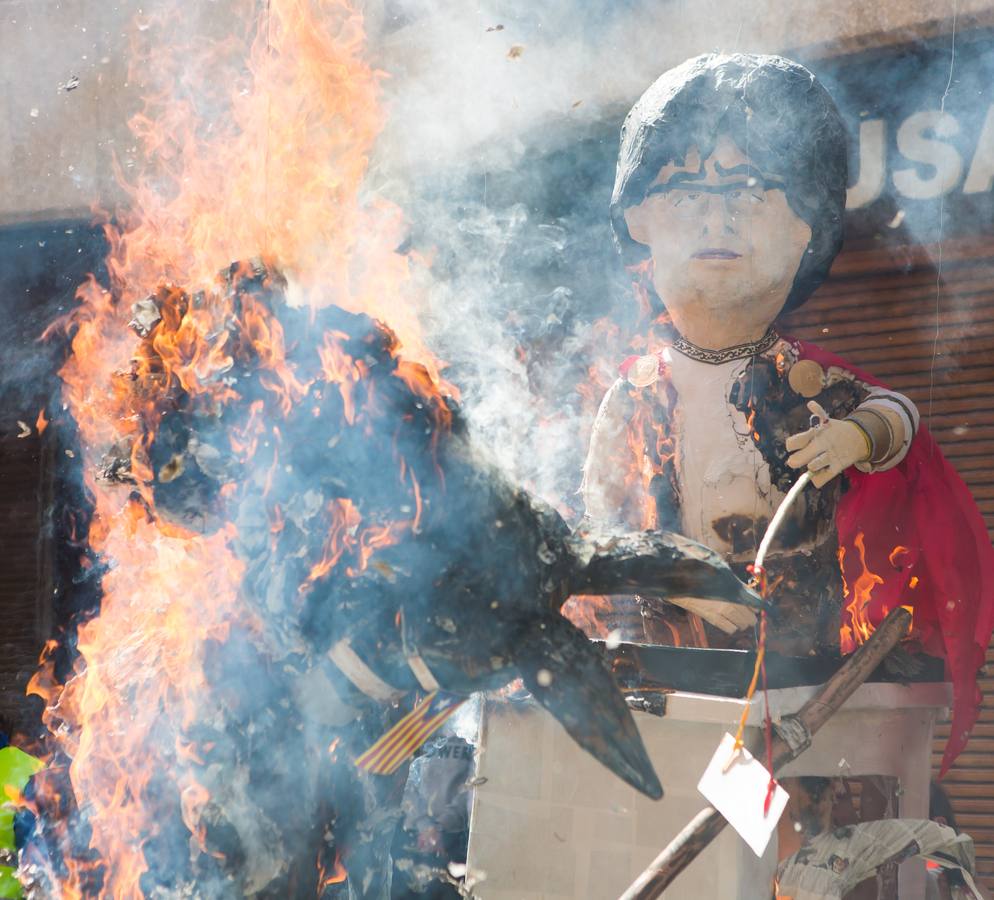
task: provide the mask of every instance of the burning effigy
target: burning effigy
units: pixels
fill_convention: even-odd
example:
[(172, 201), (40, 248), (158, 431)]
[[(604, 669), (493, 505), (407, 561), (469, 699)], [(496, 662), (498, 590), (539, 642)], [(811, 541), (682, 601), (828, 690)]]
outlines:
[[(49, 524), (73, 561), (54, 588), (67, 607), (28, 690), (43, 701), (42, 725), (8, 749), (0, 721), (0, 897), (397, 898), (431, 890), (491, 900), (529, 896), (654, 898), (690, 866), (682, 896), (840, 896), (858, 881), (923, 855), (977, 895), (972, 839), (928, 820), (928, 752), (935, 722), (952, 707), (940, 778), (963, 750), (979, 715), (978, 673), (994, 626), (994, 552), (970, 492), (940, 452), (911, 396), (789, 331), (785, 318), (825, 283), (841, 247), (850, 187), (846, 127), (831, 95), (805, 67), (779, 56), (709, 53), (666, 71), (633, 106), (621, 130), (614, 184), (590, 173), (615, 153), (617, 103), (597, 111), (611, 120), (611, 140), (570, 124), (585, 149), (539, 158), (474, 94), (474, 147), (493, 140), (505, 170), (434, 160), (431, 179), (413, 163), (433, 123), (416, 121), (430, 76), (383, 105), (386, 78), (448, 62), (412, 53), (387, 74), (377, 68), (413, 12), (336, 0), (232, 0), (239, 14), (188, 27), (178, 8), (137, 14), (128, 77), (144, 98), (130, 125), (135, 146), (115, 148), (114, 175), (125, 202), (97, 212), (108, 254), (45, 337), (65, 348), (59, 393), (18, 438), (59, 435)], [(509, 43), (499, 60), (525, 86), (535, 52), (493, 21), (481, 33)], [(573, 291), (622, 281), (625, 302), (601, 299), (585, 324)], [(395, 114), (410, 132), (384, 151), (380, 134)], [(598, 282), (597, 234), (618, 269)], [(372, 14), (387, 39), (371, 51), (362, 14)], [(967, 177), (972, 191), (987, 175), (980, 149)], [(919, 887), (903, 869), (901, 898)], [(556, 100), (575, 116), (584, 99)], [(575, 227), (595, 207), (597, 227)], [(873, 189), (868, 168), (854, 193)]]
[[(283, 275), (255, 260), (230, 266), (212, 287), (192, 294), (168, 285), (133, 305), (129, 325), (140, 337), (129, 371), (119, 373), (115, 390), (132, 433), (108, 449), (98, 472), (140, 538), (143, 529), (159, 530), (182, 556), (186, 542), (203, 542), (225, 560), (232, 605), (189, 622), (205, 629), (184, 658), (162, 661), (198, 671), (203, 704), (150, 726), (156, 747), (174, 726), (177, 756), (160, 759), (155, 794), (140, 801), (159, 824), (140, 838), (146, 861), (142, 891), (160, 883), (237, 896), (309, 895), (348, 872), (353, 892), (376, 897), (389, 888), (391, 839), (399, 811), (389, 785), (406, 774), (400, 763), (471, 693), (501, 687), (518, 677), (585, 748), (640, 791), (659, 797), (661, 789), (629, 713), (597, 648), (558, 612), (570, 594), (611, 593), (631, 587), (760, 605), (716, 555), (675, 535), (572, 534), (555, 512), (512, 485), (476, 451), (454, 405), (426, 368), (403, 359), (395, 334), (368, 317), (339, 308), (289, 307)], [(181, 867), (168, 850), (193, 832), (189, 868)], [(152, 625), (145, 621), (141, 640), (150, 652), (167, 653)], [(416, 718), (403, 718), (418, 691), (428, 695)], [(143, 657), (134, 676), (153, 677), (149, 658)], [(166, 607), (141, 611), (155, 620), (170, 613)], [(112, 664), (123, 664), (124, 646), (116, 646)]]
[[(803, 303), (824, 280), (841, 246), (847, 175), (845, 130), (834, 102), (808, 70), (780, 57), (716, 54), (695, 58), (661, 76), (631, 110), (623, 128), (611, 213), (619, 248), (657, 313), (644, 338), (645, 355), (628, 358), (601, 405), (585, 472), (588, 514), (596, 520), (638, 519), (656, 527), (676, 528), (744, 565), (752, 562), (761, 536), (802, 469), (810, 472), (811, 484), (796, 500), (778, 546), (771, 621), (771, 643), (796, 657), (834, 649), (852, 653), (891, 609), (904, 604), (915, 610), (916, 642), (947, 661), (956, 692), (953, 732), (943, 762), (944, 772), (961, 749), (978, 712), (977, 674), (994, 620), (994, 554), (975, 503), (956, 472), (946, 463), (910, 399), (817, 346), (779, 334), (775, 320)], [(689, 609), (728, 635), (750, 624), (751, 614), (691, 603)]]
[[(93, 505), (87, 541), (101, 572), (99, 612), (75, 629), (69, 674), (56, 674), (54, 644), (32, 689), (47, 699), (46, 721), (55, 748), (47, 787), (35, 787), (38, 830), (23, 864), (30, 890), (39, 896), (336, 896), (387, 897), (391, 880), (390, 850), (408, 757), (471, 693), (500, 688), (518, 678), (589, 752), (644, 794), (658, 798), (663, 791), (601, 650), (559, 613), (568, 596), (636, 590), (762, 605), (715, 553), (678, 535), (570, 530), (558, 513), (509, 481), (472, 439), (437, 361), (420, 343), (407, 301), (416, 262), (395, 250), (399, 213), (361, 195), (366, 158), (376, 130), (375, 75), (361, 59), (361, 20), (346, 4), (315, 8), (289, 0), (269, 6), (253, 39), (249, 79), (239, 86), (225, 127), (170, 97), (134, 122), (150, 156), (164, 168), (135, 185), (126, 220), (109, 224), (111, 285), (88, 282), (65, 323), (73, 351), (62, 372), (69, 411), (79, 427), (84, 477)], [(268, 91), (298, 105), (277, 117), (255, 97)]]
[[(707, 53), (664, 73), (638, 100), (623, 123), (610, 215), (617, 243), (647, 314), (642, 329), (599, 406), (584, 470), (584, 497), (590, 522), (679, 530), (717, 551), (772, 604), (758, 615), (746, 607), (692, 596), (659, 602), (636, 595), (649, 642), (676, 648), (669, 656), (639, 646), (613, 657), (635, 686), (726, 696), (706, 675), (725, 667), (722, 651), (757, 647), (751, 682), (724, 681), (728, 695), (746, 700), (736, 732), (727, 734), (698, 788), (713, 805), (696, 816), (624, 894), (625, 900), (658, 897), (730, 820), (760, 858), (768, 845), (733, 814), (749, 802), (768, 816), (779, 790), (774, 773), (810, 745), (820, 719), (821, 695), (849, 698), (859, 660), (881, 645), (867, 642), (884, 621), (895, 645), (894, 614), (912, 614), (903, 647), (943, 658), (954, 693), (951, 731), (940, 767), (941, 777), (964, 748), (979, 711), (978, 675), (994, 624), (994, 552), (976, 504), (927, 431), (913, 402), (818, 346), (780, 334), (776, 320), (801, 305), (824, 280), (841, 247), (848, 175), (845, 128), (833, 100), (807, 69), (783, 57)], [(546, 783), (524, 796), (508, 775), (511, 788), (482, 801), (476, 863), (499, 867), (544, 833), (544, 818), (558, 808)], [(705, 746), (721, 738), (708, 723), (727, 714), (690, 696), (672, 713), (673, 727), (643, 725), (652, 753), (663, 754), (678, 733), (689, 747), (696, 733)], [(757, 773), (754, 801), (742, 783), (722, 789), (722, 776), (741, 758), (758, 679), (763, 683), (765, 768)], [(783, 688), (812, 684), (804, 663), (812, 658), (834, 659), (835, 672), (809, 704), (787, 699), (774, 726), (767, 686), (767, 649), (778, 653)], [(705, 872), (700, 867), (684, 897), (725, 894), (751, 876), (766, 890), (768, 876), (737, 862), (727, 847)], [(489, 735), (507, 731), (540, 746), (550, 738), (526, 716), (495, 710)], [(501, 841), (490, 817), (513, 803), (529, 830), (526, 839)], [(841, 765), (879, 727), (870, 712), (850, 736), (834, 735)], [(638, 802), (619, 828), (631, 827), (634, 841), (652, 815)], [(570, 896), (624, 880), (589, 871)], [(804, 831), (803, 791), (791, 781), (797, 830)], [(901, 772), (902, 790), (922, 794), (921, 775)], [(680, 670), (695, 663), (686, 646), (712, 654), (691, 676)], [(499, 737), (483, 771), (500, 776)], [(522, 888), (511, 873), (494, 896), (509, 897)], [(737, 873), (729, 883), (714, 868), (719, 857)], [(899, 670), (911, 656), (896, 647), (889, 664)], [(865, 760), (871, 772), (889, 771), (886, 760)], [(812, 761), (810, 773), (825, 779), (826, 763)], [(902, 677), (912, 678), (921, 662), (912, 660)], [(722, 790), (735, 801), (721, 805)], [(630, 864), (618, 851), (617, 867)]]

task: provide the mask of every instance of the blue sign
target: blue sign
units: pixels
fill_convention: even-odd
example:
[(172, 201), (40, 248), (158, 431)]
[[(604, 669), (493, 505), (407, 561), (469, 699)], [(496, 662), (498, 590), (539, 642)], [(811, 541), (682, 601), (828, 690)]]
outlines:
[(994, 33), (972, 31), (894, 48), (878, 48), (864, 54), (808, 62), (833, 96), (849, 123), (851, 139), (848, 235), (927, 243), (952, 235), (994, 233)]

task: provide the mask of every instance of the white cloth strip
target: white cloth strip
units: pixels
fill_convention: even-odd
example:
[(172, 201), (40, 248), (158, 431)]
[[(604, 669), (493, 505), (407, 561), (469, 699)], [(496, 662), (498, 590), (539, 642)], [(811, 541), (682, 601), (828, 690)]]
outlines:
[(345, 638), (336, 643), (328, 652), (328, 656), (344, 675), (363, 693), (373, 699), (383, 702), (395, 702), (404, 696), (405, 692), (392, 687), (372, 671), (352, 648), (349, 640)]
[(435, 691), (440, 690), (440, 685), (433, 675), (429, 668), (422, 658), (414, 652), (406, 656), (408, 665), (418, 682), (426, 691)]

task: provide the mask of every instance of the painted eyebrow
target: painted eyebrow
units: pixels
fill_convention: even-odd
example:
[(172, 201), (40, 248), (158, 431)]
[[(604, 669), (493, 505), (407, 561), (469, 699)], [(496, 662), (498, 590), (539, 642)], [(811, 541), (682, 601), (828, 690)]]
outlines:
[[(753, 165), (744, 163), (726, 169), (721, 164), (716, 162), (715, 167), (716, 173), (720, 176), (743, 175), (754, 178), (759, 184), (768, 185), (777, 185), (782, 184), (781, 179), (765, 175)], [(679, 171), (675, 173), (664, 183), (651, 186), (650, 192), (657, 192), (661, 189), (686, 182), (698, 181), (706, 177), (706, 173), (701, 169), (696, 172), (686, 171)]]
[(779, 180), (766, 175), (750, 164), (741, 164), (725, 169), (719, 162), (715, 162), (715, 170), (719, 176), (725, 176), (742, 174), (756, 178), (758, 182), (763, 183), (775, 182)]
[(702, 170), (696, 172), (684, 171), (680, 171), (675, 173), (664, 183), (653, 185), (650, 189), (654, 188), (658, 189), (667, 187), (681, 183), (691, 181), (696, 181), (706, 177), (706, 173)]
[(706, 174), (702, 171), (694, 172), (683, 171), (674, 173), (666, 182), (651, 185), (646, 191), (646, 197), (656, 194), (666, 192), (673, 188), (686, 184), (695, 182), (706, 177)]
[[(681, 179), (677, 181), (672, 181), (650, 187), (645, 196), (651, 196), (655, 194), (666, 193), (676, 190), (683, 190), (714, 194), (723, 194), (736, 189), (746, 189), (753, 186), (746, 180), (739, 182), (729, 182), (717, 185), (711, 185), (695, 182), (689, 179)], [(757, 179), (758, 184), (765, 188), (767, 184), (773, 185), (777, 183), (764, 183), (761, 179)]]
[(778, 178), (765, 176), (753, 166), (742, 164), (726, 169), (716, 163), (716, 170), (720, 176), (741, 175), (746, 176), (747, 180), (740, 182), (729, 182), (719, 185), (696, 184), (705, 175), (700, 173), (677, 172), (665, 183), (652, 185), (646, 192), (646, 196), (667, 192), (673, 189), (682, 188), (686, 189), (696, 186), (696, 190), (706, 193), (724, 193), (731, 189), (736, 188), (759, 186), (766, 190), (786, 187), (785, 183)]
[[(782, 180), (774, 175), (765, 175), (754, 166), (747, 163), (742, 163), (727, 169), (720, 162), (715, 162), (714, 167), (719, 176), (724, 177), (730, 175), (744, 175), (748, 178), (755, 178), (757, 182), (766, 188), (783, 185)], [(645, 193), (647, 197), (652, 194), (659, 194), (664, 193), (670, 188), (690, 182), (699, 181), (707, 176), (703, 166), (695, 172), (674, 172), (664, 183), (651, 185)], [(702, 189), (709, 193), (713, 193), (702, 184)]]

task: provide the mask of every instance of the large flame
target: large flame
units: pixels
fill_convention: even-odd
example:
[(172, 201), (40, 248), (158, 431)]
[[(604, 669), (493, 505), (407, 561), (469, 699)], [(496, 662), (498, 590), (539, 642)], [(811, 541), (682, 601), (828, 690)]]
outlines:
[[(176, 288), (160, 288), (164, 323), (144, 357), (127, 325), (132, 305), (158, 284), (210, 285), (221, 265), (257, 257), (274, 261), (290, 276), (298, 303), (331, 303), (387, 321), (409, 357), (426, 366), (405, 365), (402, 376), (422, 393), (437, 391), (438, 366), (421, 344), (415, 306), (407, 302), (410, 259), (395, 252), (402, 239), (403, 217), (385, 201), (362, 195), (369, 157), (382, 123), (377, 74), (365, 60), (362, 18), (345, 0), (267, 0), (247, 38), (184, 46), (163, 38), (167, 24), (143, 25), (139, 32), (154, 48), (134, 60), (133, 70), (157, 73), (168, 87), (150, 96), (132, 125), (144, 158), (136, 177), (122, 164), (130, 204), (109, 223), (111, 291), (91, 280), (80, 288), (71, 356), (62, 371), (68, 408), (80, 428), (85, 478), (95, 506), (89, 542), (108, 561), (99, 616), (79, 627), (77, 674), (61, 689), (44, 670), (31, 687), (49, 701), (46, 720), (61, 750), (70, 757), (73, 790), (92, 830), (90, 845), (102, 864), (100, 897), (142, 897), (143, 841), (155, 826), (149, 784), (168, 772), (179, 795), (171, 800), (196, 839), (207, 790), (187, 776), (183, 762), (197, 753), (181, 737), (203, 704), (205, 640), (222, 639), (235, 623), (252, 629), (252, 615), (238, 600), (242, 567), (229, 548), (231, 525), (209, 537), (194, 535), (148, 514), (153, 501), (141, 484), (150, 477), (135, 409), (136, 391), (173, 380), (205, 402), (225, 403), (232, 388), (216, 376), (231, 364), (231, 342), (207, 309), (182, 304)], [(241, 338), (251, 345), (283, 414), (306, 392), (287, 362), (280, 325), (263, 310), (245, 306), (240, 315)], [(344, 502), (331, 516), (342, 527), (329, 533), (325, 556), (311, 569), (311, 581), (323, 577), (353, 541), (361, 568), (378, 545), (393, 538), (388, 527), (358, 532), (358, 513)], [(131, 470), (139, 483), (131, 489), (96, 479), (102, 454), (120, 442), (132, 447)], [(347, 398), (362, 368), (342, 354), (331, 333), (322, 358), (325, 378)], [(91, 864), (70, 860), (60, 888), (63, 897), (93, 896)], [(257, 435), (232, 435), (233, 448), (249, 455)], [(338, 859), (322, 881), (339, 881), (345, 874)], [(278, 507), (269, 514), (274, 534), (283, 526)]]
[[(842, 574), (843, 596), (849, 601), (844, 610), (843, 622), (840, 627), (840, 649), (843, 654), (848, 654), (867, 641), (875, 629), (870, 614), (874, 588), (884, 583), (884, 579), (869, 568), (866, 559), (865, 536), (863, 532), (858, 532), (853, 541), (858, 555), (859, 571), (851, 587), (847, 582), (844, 563), (846, 556), (846, 548), (840, 546), (838, 553), (839, 563)], [(912, 550), (898, 544), (889, 552), (888, 561), (895, 570), (900, 570), (913, 559)], [(909, 592), (917, 588), (919, 581), (918, 576), (911, 576), (907, 585)], [(885, 603), (879, 611), (881, 619), (891, 610)], [(914, 606), (901, 604), (903, 608), (913, 615)], [(913, 633), (914, 623), (913, 617), (909, 625), (908, 634)]]
[[(874, 629), (869, 617), (869, 611), (873, 591), (876, 586), (883, 583), (883, 578), (869, 569), (866, 562), (865, 535), (860, 531), (853, 540), (859, 557), (860, 572), (851, 586), (847, 583), (843, 573), (843, 596), (849, 602), (844, 611), (849, 624), (843, 624), (840, 629), (840, 648), (843, 653), (850, 653), (869, 638)], [(839, 547), (840, 569), (844, 572), (845, 547)]]
[(139, 57), (132, 69), (157, 72), (167, 89), (152, 98), (131, 124), (152, 171), (129, 190), (133, 225), (114, 248), (112, 270), (125, 301), (134, 301), (162, 278), (183, 285), (208, 283), (226, 261), (260, 256), (276, 260), (313, 303), (333, 303), (388, 321), (409, 354), (420, 345), (416, 310), (399, 302), (398, 289), (408, 278), (408, 259), (393, 252), (404, 238), (401, 212), (386, 202), (361, 195), (369, 158), (384, 118), (378, 101), (380, 76), (364, 59), (365, 40), (361, 16), (346, 0), (272, 0), (263, 5), (248, 50), (235, 40), (209, 46), (161, 47)]

